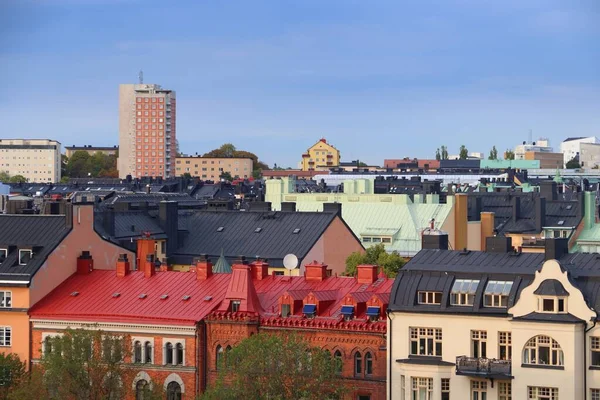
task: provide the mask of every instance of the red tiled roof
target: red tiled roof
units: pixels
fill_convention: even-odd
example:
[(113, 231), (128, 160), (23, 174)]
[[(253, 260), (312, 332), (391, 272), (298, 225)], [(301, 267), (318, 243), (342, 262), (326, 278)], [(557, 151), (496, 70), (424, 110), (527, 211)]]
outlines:
[(373, 292), (368, 292), (362, 291), (364, 292), (354, 292), (349, 294), (355, 299), (357, 303), (366, 303), (373, 296)]
[[(232, 272), (225, 298), (227, 300), (240, 300), (239, 312), (258, 313), (262, 310), (256, 291), (252, 282), (252, 275), (250, 267), (246, 265), (238, 265), (232, 265)], [(227, 311), (229, 307), (228, 302), (222, 302), (219, 311)]]

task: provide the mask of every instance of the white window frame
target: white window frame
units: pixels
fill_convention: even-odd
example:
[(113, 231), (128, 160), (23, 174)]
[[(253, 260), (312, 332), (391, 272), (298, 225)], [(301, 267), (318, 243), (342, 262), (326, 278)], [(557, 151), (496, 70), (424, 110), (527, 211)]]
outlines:
[[(508, 300), (513, 283), (512, 281), (501, 281), (491, 280), (487, 282), (486, 287), (484, 291), (484, 307), (499, 308), (507, 308), (508, 304)], [(494, 288), (497, 289), (499, 285), (502, 285), (502, 291), (490, 291), (490, 285), (494, 285)]]
[[(162, 365), (170, 365), (176, 366), (180, 364), (177, 363), (177, 344), (181, 344), (183, 348), (183, 358), (181, 366), (185, 366), (186, 364), (185, 353), (186, 355), (186, 344), (185, 339), (179, 338), (163, 338), (162, 349), (163, 347), (163, 360)], [(172, 364), (167, 364), (167, 349), (166, 347), (167, 343), (171, 343), (173, 345)]]
[[(443, 293), (438, 291), (418, 291), (418, 304), (439, 305), (441, 304)], [(439, 302), (436, 301), (436, 297), (438, 297), (439, 295)]]
[[(473, 306), (477, 290), (481, 280), (473, 279), (455, 279), (451, 290), (450, 297), (450, 301), (451, 305), (460, 306)], [(469, 286), (467, 290), (463, 290), (466, 282), (469, 282)], [(461, 284), (460, 290), (455, 290), (455, 286), (459, 283)]]
[(43, 332), (41, 338), (41, 348), (42, 350), (40, 354), (45, 355), (46, 350), (45, 345), (46, 338), (53, 337), (61, 337), (65, 334), (62, 332)]
[[(545, 335), (538, 335), (529, 339), (524, 346), (522, 354), (522, 361), (523, 365), (533, 365), (557, 367), (564, 367), (564, 354), (560, 345), (556, 340), (549, 336)], [(541, 347), (549, 349), (548, 354), (550, 362), (547, 364), (543, 364), (539, 363), (539, 357)], [(556, 358), (556, 362), (552, 361)]]
[(131, 343), (133, 351), (132, 352), (132, 363), (134, 363), (135, 357), (135, 342), (138, 341), (141, 343), (141, 364), (146, 364), (145, 359), (146, 361), (146, 354), (145, 343), (150, 341), (152, 350), (151, 353), (151, 360), (150, 364), (154, 364), (155, 357), (154, 354), (155, 353), (154, 338), (150, 337), (135, 336), (131, 338)]
[[(538, 296), (538, 312), (542, 313), (551, 314), (564, 314), (568, 313), (568, 309), (567, 298), (566, 296)], [(549, 311), (544, 310), (544, 300), (552, 300), (554, 305), (553, 310)], [(559, 303), (561, 299), (563, 302), (563, 310), (559, 312)]]
[(22, 255), (20, 254), (23, 252), (29, 252), (30, 257), (30, 261), (33, 257), (33, 250), (29, 249), (19, 249), (18, 259), (19, 265), (23, 266), (28, 264), (26, 263), (22, 263), (21, 260)]
[[(409, 327), (409, 354), (415, 356), (423, 356), (442, 357), (443, 349), (443, 341), (442, 330), (441, 328), (421, 327)], [(412, 343), (417, 342), (417, 352), (416, 354), (412, 352)], [(420, 345), (423, 338), (425, 342), (424, 354), (421, 354), (421, 347)], [(440, 354), (437, 354), (437, 347), (438, 342), (442, 346), (440, 350)]]
[(512, 382), (510, 381), (498, 381), (498, 400), (512, 400)]
[(429, 377), (411, 377), (411, 398), (424, 399), (419, 395), (423, 390), (425, 394), (425, 400), (433, 400), (433, 378)]
[[(12, 347), (12, 342), (13, 334), (12, 327), (10, 326), (0, 326), (0, 337), (3, 344), (0, 344), (0, 347)], [(7, 337), (8, 335), (8, 339), (7, 341)]]
[[(0, 248), (0, 253), (4, 253), (4, 258), (5, 260), (7, 256), (8, 258), (8, 249), (4, 248)], [(0, 263), (1, 264), (2, 264), (1, 260)]]
[[(487, 331), (483, 330), (471, 330), (471, 345), (472, 357), (483, 358), (487, 358), (487, 337), (488, 339)], [(475, 350), (477, 350), (477, 355), (475, 354)]]
[(550, 387), (528, 386), (527, 389), (528, 400), (558, 400), (559, 392), (558, 388)]
[(0, 291), (0, 295), (1, 293), (3, 295), (2, 299), (3, 299), (0, 303), (0, 309), (12, 309), (12, 291)]
[(501, 351), (502, 347), (506, 349), (506, 360), (512, 360), (512, 332), (508, 331), (498, 331), (498, 359), (502, 359), (501, 356), (502, 352)]
[(487, 398), (487, 383), (486, 381), (478, 380), (471, 380), (470, 397), (471, 400), (483, 400), (485, 396), (486, 400)]

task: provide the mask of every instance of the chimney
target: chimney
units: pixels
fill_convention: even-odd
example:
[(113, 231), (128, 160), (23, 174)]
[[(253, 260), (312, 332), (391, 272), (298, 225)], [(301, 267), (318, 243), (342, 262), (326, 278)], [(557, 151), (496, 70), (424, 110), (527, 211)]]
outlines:
[(323, 212), (330, 213), (334, 213), (341, 217), (342, 215), (342, 204), (340, 203), (323, 203)]
[(196, 274), (197, 280), (201, 280), (204, 281), (208, 279), (208, 278), (212, 276), (213, 272), (212, 268), (213, 266), (210, 260), (205, 253), (200, 258), (196, 263)]
[(77, 259), (77, 274), (87, 274), (93, 271), (93, 260), (91, 256), (89, 251), (82, 251), (82, 253)]
[(258, 201), (254, 201), (249, 203), (249, 211), (266, 212), (272, 211), (271, 210), (271, 202)]
[(437, 231), (433, 230), (433, 231), (424, 232), (422, 235), (422, 249), (444, 250), (448, 250), (448, 234), (442, 231)]
[(568, 253), (568, 238), (546, 238), (545, 241), (545, 260), (558, 260)]
[(481, 251), (487, 251), (487, 238), (494, 236), (495, 222), (495, 213), (491, 212), (481, 212), (480, 216), (481, 224), (480, 231), (481, 229)]
[(282, 202), (281, 205), (281, 211), (286, 212), (295, 212), (296, 210), (296, 203), (294, 202)]
[(360, 284), (373, 284), (378, 278), (378, 265), (357, 265), (357, 282)]
[(508, 253), (513, 250), (512, 243), (512, 237), (496, 236), (486, 237), (486, 251), (489, 253)]
[(260, 260), (256, 260), (250, 264), (253, 279), (260, 280), (262, 280), (269, 276), (268, 272), (269, 264), (265, 261)]
[(535, 205), (535, 217), (536, 231), (537, 233), (542, 232), (544, 225), (545, 227), (546, 211), (546, 198), (542, 197), (537, 197)]
[(167, 236), (167, 244), (166, 255), (168, 259), (178, 248), (178, 203), (174, 201), (161, 201), (159, 204), (159, 224)]
[(474, 196), (475, 208), (475, 218), (480, 218), (480, 215), (483, 209), (482, 202), (482, 197), (480, 196)]
[(129, 274), (130, 270), (130, 264), (126, 254), (120, 254), (117, 262), (116, 267), (117, 277), (122, 278)]
[(73, 228), (73, 204), (69, 202), (68, 204), (67, 202), (65, 209), (66, 227), (70, 229)]
[(557, 187), (557, 183), (553, 181), (544, 181), (540, 182), (540, 196), (546, 198), (547, 200), (548, 201), (557, 200), (557, 196), (558, 192)]
[(314, 260), (312, 263), (305, 265), (305, 277), (306, 281), (321, 281), (325, 279), (329, 274), (327, 269), (328, 265), (326, 264), (321, 264)]
[(462, 249), (467, 248), (467, 210), (467, 204), (468, 196), (465, 194), (456, 194), (455, 197), (454, 213), (455, 215), (455, 222), (454, 249)]
[(512, 207), (512, 218), (515, 222), (521, 217), (520, 210), (520, 197), (518, 196), (514, 196), (511, 201)]
[(579, 191), (578, 193), (577, 191), (577, 217), (579, 218), (583, 218), (584, 216), (585, 205), (584, 198), (584, 192)]
[(155, 275), (155, 270), (154, 255), (149, 254), (146, 258), (143, 268), (145, 278), (149, 278)]

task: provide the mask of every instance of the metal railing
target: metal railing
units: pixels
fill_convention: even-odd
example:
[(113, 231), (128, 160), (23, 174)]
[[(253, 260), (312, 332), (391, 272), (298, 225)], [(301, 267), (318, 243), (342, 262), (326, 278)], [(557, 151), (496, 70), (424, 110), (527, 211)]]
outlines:
[(483, 358), (476, 358), (464, 356), (458, 356), (456, 359), (456, 370), (457, 374), (466, 374), (489, 375), (504, 375), (511, 376), (511, 360), (503, 360)]

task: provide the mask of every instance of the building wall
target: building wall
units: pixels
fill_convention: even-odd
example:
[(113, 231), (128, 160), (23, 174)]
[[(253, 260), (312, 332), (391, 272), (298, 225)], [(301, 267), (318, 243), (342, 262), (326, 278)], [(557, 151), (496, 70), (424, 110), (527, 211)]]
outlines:
[(219, 181), (221, 173), (228, 172), (232, 177), (247, 178), (252, 177), (253, 165), (252, 159), (246, 158), (220, 158), (198, 157), (177, 157), (176, 160), (175, 172), (178, 177), (188, 172), (192, 177), (198, 177), (204, 180), (208, 180)]
[(525, 160), (536, 160), (540, 162), (539, 168), (544, 169), (550, 169), (563, 168), (563, 153), (531, 152), (525, 152)]
[(600, 164), (600, 144), (584, 143), (580, 143), (580, 149), (579, 160), (582, 168), (593, 168)]
[(0, 327), (10, 327), (12, 332), (11, 341), (11, 346), (0, 346), (0, 353), (16, 353), (22, 361), (29, 361), (29, 319), (27, 312), (29, 305), (28, 288), (0, 286), (0, 291), (7, 291), (11, 292), (12, 309), (6, 309), (0, 308)]
[(321, 139), (321, 140), (308, 149), (306, 153), (302, 155), (301, 168), (303, 171), (316, 170), (327, 170), (332, 167), (339, 165), (341, 157), (339, 150), (327, 143), (325, 139)]
[(0, 172), (5, 172), (12, 176), (21, 175), (26, 178), (28, 182), (59, 182), (61, 178), (61, 143), (53, 140), (43, 139), (0, 139)]
[(576, 156), (581, 153), (581, 146), (580, 148), (581, 143), (589, 143), (600, 144), (600, 140), (595, 137), (588, 137), (575, 140), (565, 141), (561, 143), (560, 149), (563, 154), (563, 163), (565, 164)]

